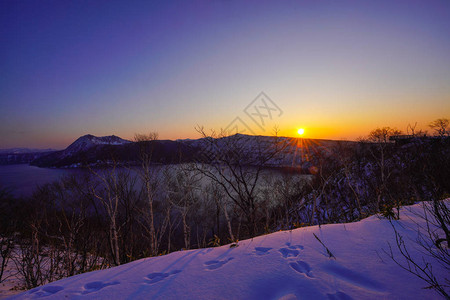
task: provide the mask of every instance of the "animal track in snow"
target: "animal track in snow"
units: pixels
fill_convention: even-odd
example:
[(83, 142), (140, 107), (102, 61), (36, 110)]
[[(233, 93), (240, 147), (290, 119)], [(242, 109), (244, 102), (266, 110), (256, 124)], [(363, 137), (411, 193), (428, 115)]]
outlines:
[(304, 246), (300, 245), (290, 245), (292, 244), (288, 242), (287, 244), (286, 242), (286, 247), (287, 245), (289, 249), (298, 249), (303, 250), (304, 248)]
[(353, 298), (346, 294), (342, 292), (338, 291), (334, 294), (327, 294), (328, 299), (331, 300), (353, 300)]
[(278, 300), (296, 300), (298, 299), (296, 295), (294, 294), (289, 294), (285, 295), (277, 299)]
[(86, 294), (90, 293), (95, 292), (104, 288), (105, 287), (118, 284), (121, 283), (117, 281), (111, 282), (93, 281), (95, 282), (91, 282), (84, 285), (84, 292), (82, 293)]
[(256, 255), (264, 255), (269, 254), (269, 251), (273, 248), (263, 247), (255, 247), (255, 251)]
[(45, 286), (40, 289), (30, 292), (30, 294), (34, 294), (39, 297), (44, 297), (52, 295), (64, 289), (64, 287), (60, 286), (53, 285), (51, 286)]
[(278, 250), (282, 255), (284, 258), (297, 257), (299, 255), (300, 251), (295, 249), (283, 248), (282, 248)]
[(302, 250), (305, 248), (301, 245), (290, 245), (292, 244), (288, 242), (288, 243), (284, 244), (288, 247), (281, 248), (278, 250), (282, 255), (285, 258), (292, 258), (297, 257), (300, 253), (299, 249), (300, 250)]
[(312, 278), (314, 277), (311, 273), (311, 268), (308, 263), (299, 260), (299, 261), (288, 264), (292, 267), (291, 268), (300, 273), (304, 274), (308, 277)]
[(64, 289), (64, 287), (60, 286), (45, 286), (47, 287), (43, 287), (42, 290), (48, 293), (53, 294), (54, 294)]
[(146, 276), (147, 282), (149, 284), (153, 284), (162, 280), (172, 275), (177, 274), (181, 272), (181, 270), (172, 270), (174, 271), (164, 273), (158, 272), (151, 273)]
[(213, 260), (205, 262), (204, 264), (208, 270), (213, 270), (217, 269), (221, 267), (227, 263), (231, 260), (235, 258), (231, 257), (230, 258), (222, 260)]

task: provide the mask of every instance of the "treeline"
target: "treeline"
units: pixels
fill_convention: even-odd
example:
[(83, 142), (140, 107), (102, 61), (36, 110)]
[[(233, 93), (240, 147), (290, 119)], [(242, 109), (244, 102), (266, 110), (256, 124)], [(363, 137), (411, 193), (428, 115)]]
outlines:
[(367, 139), (360, 141), (357, 146), (351, 147), (345, 144), (337, 145), (331, 151), (331, 155), (326, 155), (319, 158), (317, 174), (314, 176), (313, 191), (305, 200), (305, 205), (310, 207), (305, 208), (304, 219), (310, 214), (309, 224), (316, 224), (343, 222), (349, 222), (360, 219), (373, 214), (380, 213), (387, 218), (398, 218), (398, 207), (421, 201), (428, 201), (450, 197), (450, 138), (446, 136), (434, 136), (430, 137), (422, 134), (409, 137), (407, 141), (392, 143), (390, 137), (399, 135), (400, 131), (387, 127), (373, 130)]
[(296, 174), (291, 167), (288, 172), (267, 167), (293, 143), (276, 137), (269, 140), (245, 138), (245, 144), (239, 135), (224, 139), (225, 133), (208, 135), (200, 128), (206, 146), (196, 162), (173, 165), (155, 165), (151, 162), (157, 134), (135, 136), (139, 151), (140, 166), (132, 169), (114, 167), (106, 169), (92, 169), (83, 176), (64, 178), (57, 182), (40, 187), (27, 199), (16, 199), (3, 190), (0, 194), (1, 268), (9, 258), (14, 263), (27, 289), (68, 276), (122, 264), (144, 257), (160, 255), (179, 250), (228, 244), (238, 246), (238, 240), (266, 233), (308, 225), (355, 221), (378, 212), (391, 219), (397, 217), (397, 208), (404, 204), (447, 197), (450, 191), (450, 141), (447, 131), (435, 138), (428, 137), (421, 133), (410, 134), (408, 142), (400, 144), (391, 141), (390, 137), (400, 134), (397, 130), (386, 127), (372, 131), (367, 139), (356, 143), (337, 143), (332, 147), (314, 147), (302, 161), (310, 167), (311, 175)]

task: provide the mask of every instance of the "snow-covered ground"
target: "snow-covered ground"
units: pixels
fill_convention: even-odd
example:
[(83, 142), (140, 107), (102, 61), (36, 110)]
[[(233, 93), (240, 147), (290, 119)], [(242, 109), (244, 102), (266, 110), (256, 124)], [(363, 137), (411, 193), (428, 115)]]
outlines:
[[(397, 266), (383, 251), (389, 249), (388, 242), (395, 246), (394, 230), (388, 220), (373, 216), (359, 222), (308, 227), (288, 231), (278, 232), (239, 242), (239, 247), (224, 246), (220, 247), (177, 252), (163, 256), (143, 259), (124, 265), (110, 269), (83, 274), (48, 284), (17, 295), (12, 298), (23, 299), (44, 297), (55, 299), (69, 298), (114, 299), (341, 299), (441, 299), (434, 290), (424, 289), (426, 283)], [(422, 204), (402, 208), (401, 222), (394, 222), (400, 234), (405, 236), (406, 242), (413, 246), (417, 237), (417, 226), (425, 222), (415, 214), (422, 212)], [(432, 263), (435, 275), (442, 277), (449, 276), (432, 258), (426, 257)], [(334, 255), (336, 259), (329, 258), (325, 249), (314, 236), (314, 232)], [(418, 259), (424, 255), (412, 248), (411, 253)]]

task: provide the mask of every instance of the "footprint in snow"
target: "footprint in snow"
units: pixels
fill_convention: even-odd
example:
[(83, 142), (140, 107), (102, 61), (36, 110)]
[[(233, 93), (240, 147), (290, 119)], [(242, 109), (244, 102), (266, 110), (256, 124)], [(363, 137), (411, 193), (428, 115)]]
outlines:
[(353, 298), (346, 294), (342, 292), (338, 291), (334, 294), (327, 294), (328, 299), (331, 300), (353, 300)]
[(286, 248), (282, 248), (278, 250), (282, 255), (284, 258), (297, 257), (300, 253), (300, 251), (295, 249)]
[(297, 296), (294, 294), (288, 294), (286, 295), (285, 295), (277, 299), (278, 300), (298, 300)]
[(282, 255), (285, 258), (292, 258), (297, 257), (300, 253), (299, 249), (300, 250), (302, 250), (305, 248), (301, 245), (292, 245), (289, 242), (285, 244), (287, 247), (282, 248), (278, 250)]
[(255, 247), (255, 254), (258, 255), (264, 255), (269, 254), (269, 251), (273, 248), (263, 247)]
[(50, 294), (54, 294), (64, 289), (64, 287), (60, 286), (45, 286), (47, 287), (43, 287), (42, 290)]
[(233, 259), (235, 258), (231, 257), (230, 258), (222, 260), (213, 260), (205, 262), (204, 264), (208, 270), (213, 270), (217, 269), (221, 267)]
[(300, 260), (298, 262), (292, 263), (289, 264), (291, 268), (300, 273), (304, 274), (308, 277), (312, 278), (314, 277), (311, 273), (311, 268), (308, 263)]
[(105, 287), (118, 284), (121, 283), (117, 281), (111, 282), (93, 281), (95, 282), (91, 282), (84, 285), (84, 290), (83, 294), (87, 294), (90, 293), (95, 292), (104, 288)]
[(60, 286), (50, 285), (52, 286), (45, 286), (40, 289), (35, 290), (30, 293), (30, 294), (34, 293), (36, 296), (40, 297), (44, 297), (52, 295), (64, 289), (64, 287)]
[(156, 272), (154, 273), (149, 274), (145, 277), (147, 281), (148, 284), (153, 284), (162, 280), (170, 276), (181, 272), (181, 270), (173, 270), (173, 271), (165, 273)]
[(304, 248), (304, 246), (300, 245), (290, 245), (292, 244), (288, 242), (287, 244), (286, 242), (286, 247), (287, 245), (289, 249), (298, 249), (303, 250)]

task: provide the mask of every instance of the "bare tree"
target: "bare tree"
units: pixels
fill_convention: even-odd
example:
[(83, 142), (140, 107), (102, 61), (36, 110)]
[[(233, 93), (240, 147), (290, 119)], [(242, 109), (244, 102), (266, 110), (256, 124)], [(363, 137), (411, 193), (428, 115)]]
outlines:
[(377, 199), (376, 206), (376, 211), (380, 211), (382, 202), (383, 203), (388, 191), (387, 188), (387, 183), (391, 175), (391, 171), (388, 167), (388, 161), (387, 159), (390, 142), (390, 137), (392, 136), (401, 134), (401, 131), (394, 128), (387, 127), (383, 127), (371, 131), (369, 135), (368, 140), (373, 143), (373, 147), (370, 148), (370, 151), (378, 167), (379, 171), (379, 179), (380, 181), (377, 187), (376, 192)]
[(279, 205), (278, 213), (279, 217), (278, 217), (280, 225), (284, 229), (292, 229), (292, 224), (299, 224), (304, 221), (299, 219), (299, 214), (300, 211), (305, 208), (306, 202), (303, 200), (306, 193), (306, 188), (309, 180), (302, 175), (285, 174), (281, 174), (270, 188), (273, 192), (274, 200)]
[(5, 271), (9, 261), (11, 257), (11, 253), (14, 247), (13, 240), (14, 229), (13, 229), (15, 221), (13, 214), (11, 210), (11, 204), (16, 202), (11, 195), (7, 189), (3, 189), (0, 185), (0, 283), (7, 279), (10, 276), (5, 276)]
[(30, 289), (47, 283), (62, 278), (63, 274), (61, 269), (62, 255), (61, 251), (54, 246), (53, 241), (45, 236), (46, 229), (51, 221), (49, 214), (47, 199), (45, 194), (38, 191), (32, 196), (37, 202), (29, 204), (34, 207), (30, 208), (31, 213), (27, 215), (26, 226), (26, 230), (23, 235), (13, 256), (13, 261), (19, 274), (20, 274), (24, 285), (27, 289)]
[(210, 135), (206, 134), (203, 128), (200, 127), (196, 129), (203, 137), (202, 153), (204, 156), (200, 163), (193, 164), (193, 170), (199, 172), (223, 188), (225, 193), (237, 207), (239, 207), (246, 220), (246, 225), (248, 233), (252, 236), (257, 232), (258, 213), (260, 208), (258, 206), (259, 199), (257, 195), (262, 172), (270, 163), (283, 149), (283, 145), (277, 135), (274, 137), (266, 137), (248, 136), (237, 134), (230, 136), (223, 129), (218, 135), (214, 132)]
[(414, 125), (408, 124), (407, 129), (407, 134), (408, 134), (414, 137), (422, 137), (426, 135), (427, 133), (427, 132), (420, 129), (418, 130), (416, 129), (417, 125), (417, 122), (415, 122)]
[(330, 157), (322, 152), (317, 152), (316, 155), (317, 157), (318, 165), (316, 168), (316, 173), (313, 182), (309, 182), (310, 187), (312, 188), (311, 195), (311, 212), (309, 220), (309, 224), (313, 225), (316, 219), (316, 216), (318, 204), (322, 199), (325, 204), (325, 208), (327, 216), (329, 216), (329, 205), (327, 193), (327, 189), (331, 182), (336, 171), (330, 167)]
[(79, 186), (77, 182), (73, 182), (74, 178), (63, 178), (61, 181), (45, 185), (37, 188), (31, 197), (26, 200), (26, 206), (20, 205), (16, 206), (10, 217), (15, 229), (14, 242), (17, 246), (13, 250), (12, 260), (16, 267), (17, 272), (22, 280), (25, 287), (30, 288), (63, 278), (88, 271), (99, 267), (99, 253), (96, 248), (91, 248), (92, 240), (99, 237), (93, 233), (85, 214), (86, 210), (83, 205), (89, 201), (84, 202), (78, 191)]
[(14, 262), (19, 273), (22, 277), (26, 288), (30, 289), (46, 283), (43, 272), (43, 268), (45, 257), (41, 255), (42, 253), (42, 247), (40, 243), (40, 239), (37, 231), (34, 227), (29, 242), (27, 243), (22, 242), (19, 246), (19, 250), (15, 256)]
[(419, 227), (416, 243), (422, 250), (422, 255), (421, 259), (411, 254), (410, 250), (412, 246), (407, 245), (404, 238), (398, 231), (392, 222), (391, 223), (394, 230), (396, 244), (395, 245), (401, 255), (395, 256), (392, 246), (389, 243), (389, 250), (385, 252), (397, 265), (421, 279), (429, 285), (425, 288), (430, 288), (435, 290), (445, 298), (450, 300), (450, 279), (448, 276), (438, 277), (434, 271), (429, 259), (432, 258), (445, 270), (447, 275), (450, 274), (450, 253), (449, 249), (450, 243), (450, 210), (447, 201), (443, 200), (435, 200), (428, 203), (423, 201), (423, 213), (419, 216), (425, 221), (425, 225)]
[(450, 132), (449, 127), (449, 120), (445, 118), (439, 118), (441, 119), (437, 119), (429, 124), (429, 127), (435, 131), (437, 135), (442, 137), (446, 135), (449, 135)]
[(157, 235), (157, 231), (155, 227), (155, 204), (156, 192), (158, 184), (159, 171), (154, 165), (152, 161), (156, 142), (158, 138), (158, 134), (155, 132), (147, 134), (135, 134), (135, 140), (139, 146), (139, 157), (141, 166), (138, 170), (139, 175), (143, 183), (149, 211), (148, 216), (148, 220), (150, 240), (150, 252), (152, 256), (158, 255), (159, 245), (158, 240), (160, 240)]
[(167, 200), (180, 212), (183, 230), (184, 244), (185, 249), (190, 249), (191, 237), (191, 228), (189, 220), (189, 214), (193, 213), (191, 210), (199, 200), (198, 198), (198, 194), (201, 188), (200, 183), (201, 178), (199, 173), (195, 174), (190, 170), (179, 166), (166, 176), (166, 186), (168, 189)]
[(0, 237), (0, 283), (9, 277), (4, 277), (5, 271), (9, 261), (11, 257), (11, 253), (13, 249), (13, 242), (11, 238), (7, 237)]
[(228, 201), (223, 191), (219, 185), (215, 182), (211, 182), (205, 189), (205, 193), (207, 197), (211, 197), (216, 205), (216, 221), (217, 231), (216, 235), (220, 237), (220, 212), (222, 211), (225, 218), (226, 225), (228, 233), (228, 237), (230, 241), (235, 242), (236, 240), (234, 233), (233, 234), (232, 220), (229, 212), (230, 208), (232, 209), (233, 204)]
[(91, 186), (92, 195), (100, 202), (105, 211), (108, 218), (109, 232), (108, 232), (110, 252), (115, 265), (120, 265), (121, 262), (120, 257), (119, 234), (120, 226), (118, 218), (119, 214), (119, 205), (120, 201), (119, 196), (119, 181), (118, 174), (116, 171), (116, 165), (115, 162), (112, 168), (101, 173), (101, 172), (91, 169), (91, 171), (96, 177), (100, 181), (100, 185), (96, 186)]
[(61, 251), (61, 257), (62, 261), (58, 263), (61, 267), (61, 271), (65, 277), (74, 275), (91, 270), (93, 265), (89, 263), (90, 259), (95, 257), (94, 266), (99, 258), (88, 252), (85, 247), (89, 247), (89, 238), (85, 239), (84, 231), (86, 231), (88, 226), (87, 214), (89, 202), (87, 195), (89, 192), (87, 186), (84, 186), (84, 182), (79, 182), (77, 178), (73, 176), (71, 177), (66, 177), (55, 183), (48, 185), (47, 197), (49, 204), (49, 216), (52, 224), (48, 228), (44, 228), (42, 234), (47, 238), (53, 241), (54, 246)]

